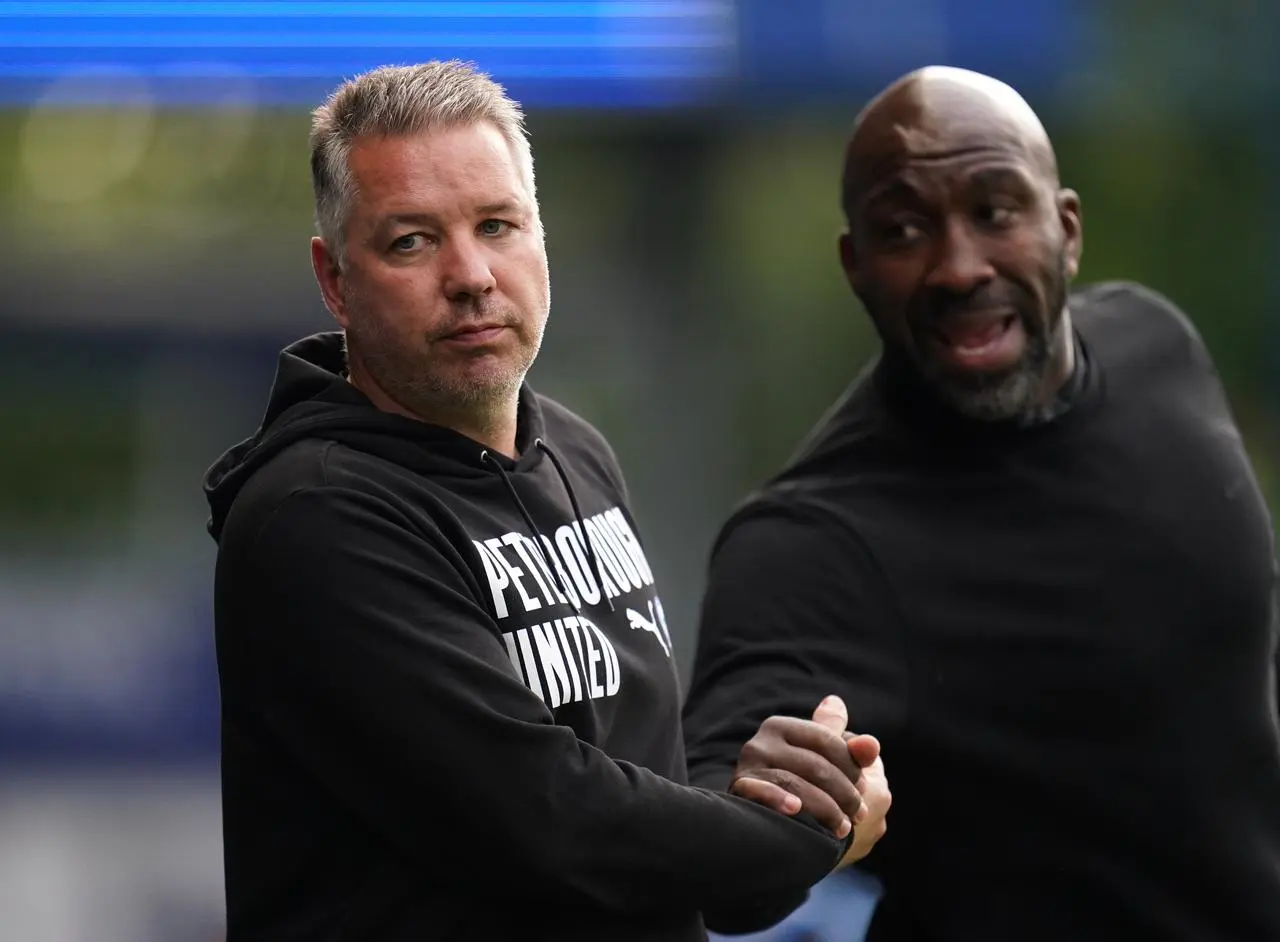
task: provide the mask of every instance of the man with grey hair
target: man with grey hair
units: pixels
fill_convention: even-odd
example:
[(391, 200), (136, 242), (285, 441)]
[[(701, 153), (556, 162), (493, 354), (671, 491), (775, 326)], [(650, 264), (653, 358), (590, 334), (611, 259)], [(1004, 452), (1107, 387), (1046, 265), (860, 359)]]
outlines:
[(881, 335), (884, 353), (851, 386), (788, 465), (726, 523), (715, 546), (686, 718), (691, 780), (715, 788), (732, 779), (742, 745), (769, 714), (801, 716), (814, 695), (836, 691), (864, 730), (877, 736), (895, 775), (894, 827), (865, 865), (884, 886), (867, 938), (876, 942), (1137, 942), (1251, 942), (1280, 939), (1280, 725), (1277, 720), (1277, 574), (1273, 526), (1209, 353), (1188, 318), (1165, 298), (1129, 282), (1068, 291), (1083, 245), (1079, 196), (1061, 186), (1047, 134), (1025, 100), (994, 78), (952, 68), (928, 68), (898, 80), (862, 111), (847, 149), (839, 256), (848, 280)]
[(706, 923), (732, 931), (781, 919), (827, 873), (866, 854), (882, 833), (889, 797), (875, 739), (848, 733), (843, 703), (818, 697), (808, 717), (761, 724), (733, 796), (687, 786), (670, 629), (614, 454), (595, 428), (526, 384), (550, 311), (548, 267), (522, 113), (495, 82), (462, 63), (374, 69), (343, 85), (315, 114), (311, 143), (318, 227), (310, 255), (324, 302), (343, 330), (304, 338), (283, 351), (261, 429), (221, 457), (206, 477), (211, 533), (218, 542), (214, 616), (222, 698), (224, 825), (229, 942), (327, 940), (700, 940)]

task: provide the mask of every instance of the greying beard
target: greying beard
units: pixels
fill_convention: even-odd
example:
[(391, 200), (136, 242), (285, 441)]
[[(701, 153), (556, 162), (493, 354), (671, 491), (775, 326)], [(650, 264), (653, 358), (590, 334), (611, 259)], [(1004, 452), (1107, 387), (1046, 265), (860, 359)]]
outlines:
[(443, 425), (463, 421), (481, 428), (488, 428), (499, 423), (515, 402), (529, 364), (520, 364), (484, 383), (436, 374), (418, 353), (400, 346), (395, 337), (385, 332), (374, 322), (353, 324), (347, 328), (348, 343), (358, 350), (364, 368), (381, 389), (397, 403), (424, 420)]
[(1013, 421), (1023, 425), (1032, 425), (1051, 420), (1065, 408), (1056, 394), (1045, 398), (1045, 387), (1055, 351), (1061, 348), (1070, 320), (1065, 314), (1069, 285), (1066, 254), (1059, 252), (1056, 278), (1049, 300), (1050, 309), (1058, 313), (1050, 328), (1043, 333), (1024, 321), (1027, 343), (1025, 355), (1013, 372), (998, 376), (977, 378), (976, 382), (963, 383), (954, 376), (939, 372), (925, 375), (927, 380), (944, 403), (961, 414), (980, 421), (991, 422)]
[(420, 415), (449, 415), (468, 414), (479, 420), (489, 413), (501, 413), (517, 395), (524, 375), (523, 371), (512, 370), (488, 383), (477, 383), (438, 375), (426, 368), (418, 357), (387, 345), (380, 345), (371, 351), (366, 348), (361, 349), (364, 366), (383, 390), (402, 405)]
[(1012, 373), (982, 379), (975, 383), (960, 383), (954, 376), (936, 373), (927, 377), (937, 394), (947, 406), (967, 417), (986, 422), (1016, 421), (1022, 424), (1033, 424), (1053, 417), (1055, 401), (1043, 402), (1043, 396), (1046, 378), (1052, 359), (1051, 353), (1060, 343), (1067, 319), (1059, 317), (1049, 334), (1028, 332), (1026, 354)]

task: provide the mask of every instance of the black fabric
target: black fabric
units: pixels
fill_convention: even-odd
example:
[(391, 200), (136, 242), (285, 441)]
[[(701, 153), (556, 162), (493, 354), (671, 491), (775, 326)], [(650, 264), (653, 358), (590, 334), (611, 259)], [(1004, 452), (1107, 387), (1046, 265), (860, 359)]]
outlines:
[(851, 728), (879, 736), (894, 798), (887, 835), (864, 863), (886, 886), (869, 935), (873, 942), (1059, 942), (1106, 939), (1161, 942), (1252, 942), (1280, 939), (1280, 741), (1276, 701), (1277, 576), (1273, 525), (1208, 354), (1189, 322), (1166, 299), (1133, 284), (1109, 283), (1075, 293), (1069, 304), (1085, 361), (1066, 410), (1039, 426), (978, 422), (951, 414), (877, 365), (856, 382), (781, 473), (737, 511), (715, 544), (685, 722), (692, 781), (722, 788), (741, 745), (770, 713), (805, 715), (809, 704), (833, 691), (848, 701)]
[(781, 919), (834, 866), (846, 846), (808, 818), (789, 819), (743, 800), (687, 786), (671, 641), (654, 578), (629, 512), (622, 475), (604, 439), (582, 419), (526, 388), (521, 391), (516, 461), (446, 429), (379, 412), (343, 378), (340, 334), (311, 336), (284, 351), (262, 429), (226, 454), (207, 474), (211, 532), (219, 542), (215, 592), (217, 650), (222, 692), (224, 829), (229, 942), (313, 940), (699, 940), (705, 924), (754, 929)]

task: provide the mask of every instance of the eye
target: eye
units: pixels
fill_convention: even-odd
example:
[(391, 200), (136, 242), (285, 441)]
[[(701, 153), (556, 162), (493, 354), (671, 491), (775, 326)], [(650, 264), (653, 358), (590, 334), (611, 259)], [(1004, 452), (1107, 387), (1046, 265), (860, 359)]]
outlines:
[(479, 224), (478, 230), (481, 235), (493, 237), (505, 234), (511, 228), (511, 224), (502, 220), (496, 219), (487, 219)]
[(421, 248), (426, 237), (424, 233), (418, 232), (403, 235), (395, 239), (390, 246), (390, 250), (397, 253), (408, 253)]
[(923, 238), (925, 234), (923, 225), (919, 221), (908, 218), (891, 219), (881, 221), (875, 224), (874, 229), (876, 240), (885, 245), (895, 248), (908, 247)]
[(1013, 224), (1017, 216), (1017, 208), (1004, 203), (993, 202), (983, 204), (978, 207), (976, 214), (978, 219), (983, 225), (994, 228), (1007, 228)]

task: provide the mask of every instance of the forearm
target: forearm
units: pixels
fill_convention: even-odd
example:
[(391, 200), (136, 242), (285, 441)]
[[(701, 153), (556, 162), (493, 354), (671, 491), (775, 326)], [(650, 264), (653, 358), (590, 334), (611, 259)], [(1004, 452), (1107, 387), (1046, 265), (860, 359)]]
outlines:
[[(491, 876), (495, 858), (522, 873), (511, 892), (581, 904), (620, 914), (735, 906), (761, 895), (799, 892), (834, 867), (841, 849), (831, 835), (736, 798), (675, 784), (643, 768), (616, 761), (557, 722), (546, 704), (518, 677), (490, 614), (451, 564), (415, 542), (367, 497), (325, 493), (292, 497), (256, 549), (248, 574), (259, 602), (246, 629), (259, 675), (259, 707), (274, 738), (337, 800), (435, 880), (480, 885)], [(343, 572), (343, 585), (312, 582), (312, 572)], [(361, 550), (346, 552), (346, 533), (359, 530)]]

